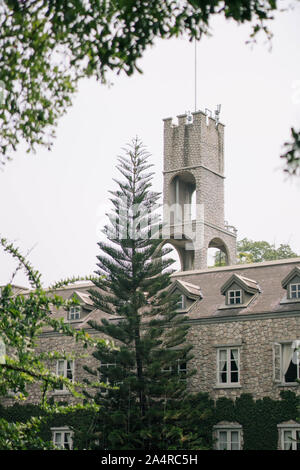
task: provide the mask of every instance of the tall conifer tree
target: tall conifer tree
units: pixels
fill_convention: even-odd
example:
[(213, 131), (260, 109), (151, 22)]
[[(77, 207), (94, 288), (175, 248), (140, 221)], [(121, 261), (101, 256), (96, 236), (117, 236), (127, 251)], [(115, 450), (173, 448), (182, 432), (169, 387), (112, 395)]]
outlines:
[(87, 369), (110, 388), (98, 387), (94, 398), (102, 407), (95, 428), (98, 434), (98, 447), (108, 449), (151, 449), (186, 448), (182, 443), (186, 439), (179, 424), (180, 418), (179, 408), (184, 401), (186, 391), (187, 364), (191, 357), (191, 346), (186, 343), (188, 327), (185, 316), (176, 311), (177, 297), (169, 295), (171, 259), (165, 259), (170, 250), (161, 247), (162, 241), (159, 237), (159, 217), (155, 215), (159, 194), (151, 190), (152, 173), (148, 171), (152, 165), (148, 162), (149, 154), (138, 138), (125, 148), (125, 155), (118, 158), (118, 169), (123, 178), (115, 181), (117, 189), (111, 192), (113, 209), (104, 230), (107, 240), (98, 242), (99, 248), (97, 278), (94, 282), (95, 288), (90, 291), (95, 307), (107, 315), (100, 322), (89, 323), (114, 344), (113, 348), (100, 345), (93, 355), (100, 362), (96, 370)]

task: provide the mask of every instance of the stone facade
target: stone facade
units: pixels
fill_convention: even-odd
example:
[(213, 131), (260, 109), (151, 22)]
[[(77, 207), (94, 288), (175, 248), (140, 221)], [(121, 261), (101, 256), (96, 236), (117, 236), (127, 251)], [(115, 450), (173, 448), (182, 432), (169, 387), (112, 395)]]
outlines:
[[(276, 341), (288, 341), (293, 342), (296, 338), (300, 338), (300, 317), (299, 312), (294, 316), (275, 318), (262, 318), (254, 320), (250, 318), (242, 321), (234, 320), (219, 322), (201, 322), (192, 325), (189, 334), (189, 341), (194, 345), (193, 352), (194, 358), (190, 364), (190, 368), (195, 368), (197, 372), (195, 376), (191, 378), (190, 390), (194, 392), (201, 391), (209, 393), (214, 400), (222, 396), (234, 399), (244, 393), (248, 393), (259, 399), (267, 396), (273, 399), (280, 399), (280, 390), (291, 390), (299, 394), (300, 388), (298, 384), (280, 384), (274, 383), (273, 374), (273, 346)], [(218, 385), (217, 380), (217, 348), (236, 347), (240, 349), (240, 379), (238, 385)]]

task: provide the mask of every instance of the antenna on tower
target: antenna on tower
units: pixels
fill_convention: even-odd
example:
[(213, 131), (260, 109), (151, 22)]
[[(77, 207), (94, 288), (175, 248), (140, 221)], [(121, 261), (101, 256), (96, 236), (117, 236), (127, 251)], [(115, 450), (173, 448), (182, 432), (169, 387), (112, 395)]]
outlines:
[(217, 108), (215, 111), (215, 119), (216, 127), (218, 126), (220, 118), (221, 104), (219, 104), (218, 103)]
[(194, 110), (196, 113), (197, 109), (197, 42), (195, 37), (194, 59), (194, 94), (194, 98), (195, 102), (194, 104), (195, 108)]

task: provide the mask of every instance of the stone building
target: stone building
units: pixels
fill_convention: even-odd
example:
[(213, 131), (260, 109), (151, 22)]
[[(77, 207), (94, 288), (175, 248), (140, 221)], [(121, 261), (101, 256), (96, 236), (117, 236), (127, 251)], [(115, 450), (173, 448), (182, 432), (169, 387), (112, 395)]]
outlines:
[[(224, 127), (215, 115), (214, 119), (201, 111), (190, 116), (184, 115), (178, 116), (178, 124), (174, 125), (171, 118), (164, 119), (164, 226), (163, 231), (164, 243), (172, 243), (179, 255), (182, 269), (173, 275), (172, 290), (181, 295), (178, 309), (189, 317), (190, 327), (188, 340), (193, 344), (193, 359), (188, 365), (198, 372), (190, 379), (189, 388), (192, 392), (207, 392), (215, 400), (221, 397), (236, 398), (248, 392), (256, 400), (266, 396), (279, 401), (281, 390), (290, 390), (299, 395), (300, 366), (297, 351), (300, 341), (300, 258), (249, 264), (236, 264), (236, 230), (224, 221)], [(85, 328), (92, 336), (96, 332), (87, 324), (90, 319), (100, 321), (103, 313), (94, 309), (88, 294), (91, 283), (85, 283), (58, 290), (57, 294), (67, 298), (77, 297), (79, 304), (69, 310), (56, 313), (77, 328)], [(215, 426), (216, 447), (222, 449), (243, 449), (243, 428), (241, 423), (222, 421)], [(80, 347), (73, 339), (64, 337), (50, 330), (42, 332), (41, 349), (81, 353)], [(300, 421), (278, 422), (278, 448), (296, 448), (300, 439)], [(58, 374), (80, 381), (84, 378), (83, 364), (92, 365), (92, 357), (88, 355), (75, 361), (59, 360), (54, 365)], [(226, 266), (207, 268), (207, 252), (210, 247), (218, 248), (225, 254)], [(70, 436), (68, 428), (53, 429), (53, 439), (58, 444), (68, 443)], [(65, 388), (51, 393), (56, 400), (67, 399), (74, 400)], [(40, 392), (37, 388), (31, 395), (32, 401), (39, 401)], [(195, 213), (190, 207), (194, 204), (196, 208)]]

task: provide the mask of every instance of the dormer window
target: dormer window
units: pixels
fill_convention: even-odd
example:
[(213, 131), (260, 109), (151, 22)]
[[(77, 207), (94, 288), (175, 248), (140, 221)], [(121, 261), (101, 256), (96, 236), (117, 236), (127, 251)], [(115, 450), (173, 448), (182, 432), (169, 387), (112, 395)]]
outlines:
[(229, 291), (228, 292), (228, 303), (229, 305), (242, 304), (242, 291), (240, 290), (231, 290)]
[(81, 316), (81, 307), (79, 306), (71, 306), (69, 310), (69, 319), (70, 321), (75, 320), (79, 320)]
[(221, 294), (225, 296), (225, 306), (224, 304), (219, 307), (219, 309), (239, 308), (246, 307), (257, 297), (260, 292), (259, 286), (257, 282), (253, 280), (237, 274), (233, 274), (221, 288)]
[(293, 299), (300, 299), (300, 283), (295, 283), (297, 284), (290, 284), (290, 298)]
[(183, 313), (187, 313), (193, 306), (197, 301), (201, 300), (202, 296), (199, 286), (180, 280), (175, 280), (170, 287), (169, 293), (177, 296), (176, 311)]
[(298, 302), (300, 301), (300, 267), (296, 266), (282, 281), (282, 285), (283, 289), (286, 289), (287, 295), (286, 293), (286, 298), (281, 301), (281, 303)]

